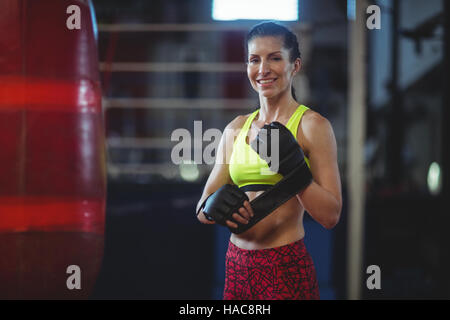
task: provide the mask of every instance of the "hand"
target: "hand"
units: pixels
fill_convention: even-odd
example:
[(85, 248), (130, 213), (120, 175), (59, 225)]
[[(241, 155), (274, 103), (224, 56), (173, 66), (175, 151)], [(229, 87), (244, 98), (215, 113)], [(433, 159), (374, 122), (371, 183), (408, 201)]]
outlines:
[[(260, 156), (264, 160), (269, 164), (269, 167), (272, 171), (272, 168), (279, 169), (275, 172), (282, 174), (284, 176), (299, 166), (306, 166), (305, 170), (309, 170), (304, 159), (304, 154), (296, 139), (289, 130), (282, 124), (278, 122), (272, 122), (272, 123), (264, 125), (258, 133), (257, 137), (249, 144)], [(278, 146), (278, 164), (273, 162), (274, 158), (276, 161), (276, 155), (272, 154), (272, 146)], [(274, 141), (278, 135), (278, 141)]]
[(200, 208), (203, 212), (206, 218), (211, 221), (212, 220), (224, 226), (235, 228), (240, 224), (246, 224), (253, 214), (249, 202), (247, 195), (235, 185), (225, 184), (214, 193), (207, 198)]
[[(254, 216), (254, 213), (248, 200), (244, 201), (243, 206), (238, 210), (239, 214), (237, 213), (233, 213), (232, 217), (234, 221), (236, 221), (242, 224), (248, 224), (249, 220)], [(230, 220), (227, 220), (226, 223), (227, 226), (234, 229), (238, 228), (238, 224)]]

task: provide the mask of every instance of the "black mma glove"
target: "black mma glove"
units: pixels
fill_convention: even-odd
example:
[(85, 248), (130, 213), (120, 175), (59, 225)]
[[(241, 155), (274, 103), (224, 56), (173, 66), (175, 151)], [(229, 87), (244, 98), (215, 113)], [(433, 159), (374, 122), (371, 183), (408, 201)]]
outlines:
[(235, 223), (239, 226), (241, 223), (235, 221), (232, 217), (233, 213), (238, 213), (239, 208), (243, 206), (244, 201), (249, 200), (249, 199), (245, 193), (235, 185), (225, 184), (207, 198), (203, 203), (199, 209), (197, 215), (203, 208), (203, 213), (208, 220), (213, 221), (221, 225), (226, 226), (226, 220), (229, 220)]
[[(258, 133), (257, 138), (250, 143), (251, 146), (260, 156), (264, 160), (269, 164), (269, 170), (274, 164), (270, 162), (274, 159), (271, 148), (272, 143), (278, 143), (279, 155), (279, 164), (277, 173), (279, 173), (285, 177), (295, 169), (302, 170), (304, 174), (301, 183), (304, 185), (303, 188), (309, 185), (312, 181), (312, 176), (308, 166), (304, 158), (304, 154), (296, 139), (289, 130), (282, 124), (278, 122), (274, 122), (265, 125)], [(276, 136), (273, 131), (278, 130), (278, 141), (274, 140)]]

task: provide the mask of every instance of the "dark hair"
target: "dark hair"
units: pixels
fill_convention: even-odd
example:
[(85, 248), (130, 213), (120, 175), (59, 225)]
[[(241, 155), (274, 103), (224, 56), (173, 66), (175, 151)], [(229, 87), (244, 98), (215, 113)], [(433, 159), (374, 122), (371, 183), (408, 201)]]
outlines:
[[(301, 54), (299, 48), (299, 44), (296, 35), (290, 30), (286, 27), (276, 22), (270, 21), (266, 21), (258, 24), (252, 27), (248, 33), (245, 39), (245, 46), (246, 58), (248, 58), (248, 46), (249, 42), (255, 38), (260, 37), (271, 36), (278, 37), (282, 37), (283, 41), (283, 47), (289, 50), (289, 59), (292, 64), (297, 58), (301, 58)], [(295, 101), (296, 99), (295, 90), (291, 86), (291, 93)]]

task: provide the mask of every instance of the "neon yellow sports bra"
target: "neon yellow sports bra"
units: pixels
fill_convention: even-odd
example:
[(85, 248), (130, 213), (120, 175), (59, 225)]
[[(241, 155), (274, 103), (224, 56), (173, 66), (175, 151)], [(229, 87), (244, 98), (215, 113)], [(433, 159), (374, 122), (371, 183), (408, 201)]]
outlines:
[[(246, 187), (247, 185), (246, 191), (257, 190), (261, 190), (261, 188), (252, 189), (252, 185), (267, 185), (267, 187), (275, 184), (282, 179), (282, 175), (270, 171), (267, 162), (260, 158), (258, 154), (246, 143), (245, 139), (252, 122), (258, 113), (260, 109), (258, 109), (251, 114), (246, 121), (234, 142), (233, 149), (230, 160), (229, 169), (230, 176), (233, 182), (239, 187)], [(290, 118), (286, 125), (286, 126), (297, 140), (297, 131), (300, 120), (304, 113), (309, 108), (303, 105), (299, 105), (299, 106)], [(309, 167), (309, 162), (305, 155), (305, 160)]]

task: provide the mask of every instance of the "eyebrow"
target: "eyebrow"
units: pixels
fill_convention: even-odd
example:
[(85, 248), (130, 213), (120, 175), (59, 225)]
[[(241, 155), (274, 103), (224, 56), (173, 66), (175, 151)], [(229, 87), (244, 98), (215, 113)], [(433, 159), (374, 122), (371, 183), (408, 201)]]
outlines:
[[(272, 52), (267, 55), (269, 56), (277, 54), (282, 54), (282, 52), (280, 51), (274, 51), (276, 52)], [(259, 55), (252, 53), (250, 53), (249, 56), (259, 56)]]

